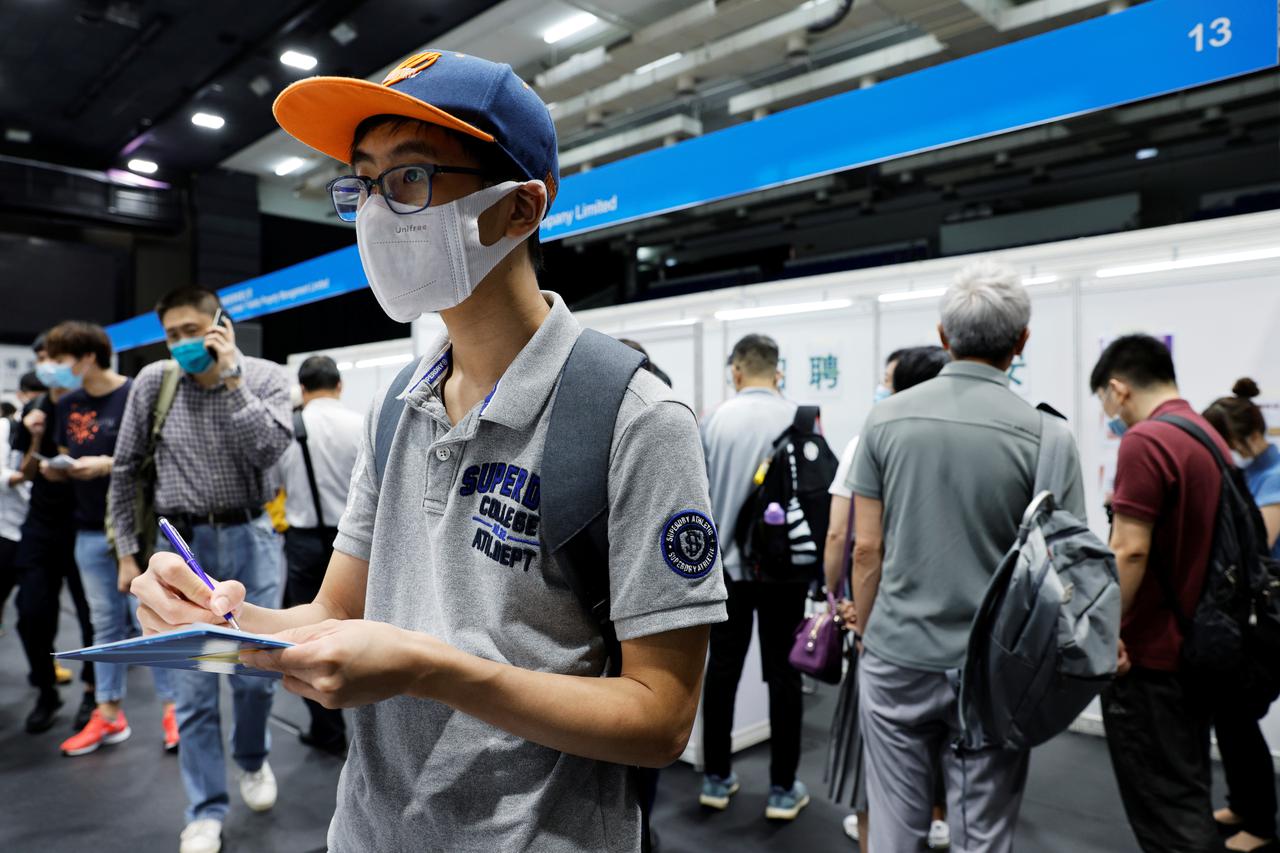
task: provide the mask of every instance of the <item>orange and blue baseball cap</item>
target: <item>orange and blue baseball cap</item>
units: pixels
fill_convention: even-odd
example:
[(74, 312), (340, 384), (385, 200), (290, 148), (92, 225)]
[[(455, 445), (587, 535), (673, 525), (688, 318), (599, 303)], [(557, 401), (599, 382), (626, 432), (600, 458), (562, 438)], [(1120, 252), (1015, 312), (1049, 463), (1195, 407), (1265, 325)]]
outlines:
[(308, 146), (341, 162), (348, 161), (356, 127), (366, 118), (384, 114), (410, 117), (496, 145), (529, 180), (543, 180), (548, 192), (548, 209), (559, 185), (558, 145), (555, 127), (545, 103), (508, 65), (456, 52), (429, 50), (406, 58), (378, 84), (358, 78), (317, 76), (295, 82), (282, 91), (273, 104), (274, 117), (285, 131)]

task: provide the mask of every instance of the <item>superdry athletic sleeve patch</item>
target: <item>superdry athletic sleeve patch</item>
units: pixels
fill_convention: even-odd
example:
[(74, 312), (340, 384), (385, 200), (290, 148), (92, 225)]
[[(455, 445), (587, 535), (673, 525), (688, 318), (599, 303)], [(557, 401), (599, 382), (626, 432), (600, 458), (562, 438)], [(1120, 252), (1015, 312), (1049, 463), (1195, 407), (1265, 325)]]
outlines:
[[(726, 594), (720, 564), (720, 535), (711, 513), (705, 462), (695, 417), (687, 407), (671, 399), (640, 402), (641, 407), (615, 438), (609, 476), (611, 613), (620, 641), (698, 625), (724, 621)], [(619, 419), (621, 423), (629, 405), (635, 406), (639, 400), (630, 392)]]

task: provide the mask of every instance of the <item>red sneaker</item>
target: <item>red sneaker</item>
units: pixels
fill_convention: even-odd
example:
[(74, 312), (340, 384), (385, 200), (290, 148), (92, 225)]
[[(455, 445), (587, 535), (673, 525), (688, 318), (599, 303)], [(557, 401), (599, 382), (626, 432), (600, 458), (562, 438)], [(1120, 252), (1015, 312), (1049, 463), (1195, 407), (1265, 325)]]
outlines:
[(174, 705), (170, 704), (166, 708), (162, 717), (163, 737), (164, 748), (166, 752), (174, 752), (178, 750), (180, 740)]
[(62, 743), (61, 750), (65, 756), (78, 756), (93, 752), (102, 744), (114, 744), (122, 742), (130, 737), (132, 731), (122, 710), (113, 721), (105, 718), (99, 709), (94, 709), (89, 721), (81, 731)]

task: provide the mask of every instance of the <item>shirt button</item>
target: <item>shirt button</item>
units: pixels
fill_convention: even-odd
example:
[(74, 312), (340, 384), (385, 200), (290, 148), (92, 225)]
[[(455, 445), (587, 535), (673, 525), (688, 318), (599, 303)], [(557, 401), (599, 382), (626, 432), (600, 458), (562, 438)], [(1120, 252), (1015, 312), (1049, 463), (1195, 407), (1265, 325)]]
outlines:
[(451, 453), (449, 449), (445, 447), (441, 447), (436, 450), (436, 456), (438, 460), (444, 462), (449, 460)]

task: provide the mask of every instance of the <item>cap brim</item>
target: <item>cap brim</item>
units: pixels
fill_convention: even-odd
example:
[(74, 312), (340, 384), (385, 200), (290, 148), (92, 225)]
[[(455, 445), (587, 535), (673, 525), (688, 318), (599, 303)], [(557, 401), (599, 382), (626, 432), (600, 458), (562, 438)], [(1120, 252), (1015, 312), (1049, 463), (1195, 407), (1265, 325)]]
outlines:
[(318, 76), (295, 82), (282, 91), (274, 102), (273, 113), (281, 128), (306, 145), (341, 162), (348, 163), (355, 130), (361, 121), (375, 115), (388, 114), (409, 117), (465, 134), (487, 142), (495, 142), (492, 135), (432, 105), (386, 86), (355, 78)]

